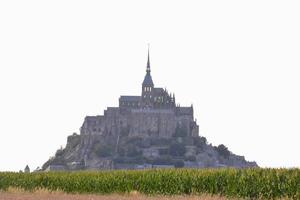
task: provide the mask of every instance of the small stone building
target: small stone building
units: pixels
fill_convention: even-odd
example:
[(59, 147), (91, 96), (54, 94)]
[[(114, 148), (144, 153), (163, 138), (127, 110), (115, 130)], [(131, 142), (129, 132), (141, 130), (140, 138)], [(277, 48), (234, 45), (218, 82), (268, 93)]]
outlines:
[(24, 170), (25, 173), (30, 173), (30, 169), (28, 165), (27, 164)]

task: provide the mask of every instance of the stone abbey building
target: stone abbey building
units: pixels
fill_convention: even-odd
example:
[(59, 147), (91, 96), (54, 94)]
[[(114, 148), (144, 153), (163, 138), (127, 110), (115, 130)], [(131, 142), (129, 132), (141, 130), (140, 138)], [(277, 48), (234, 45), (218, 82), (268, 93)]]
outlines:
[(75, 134), (68, 136), (66, 148), (57, 150), (54, 157), (52, 157), (42, 166), (42, 170), (48, 171), (73, 170), (87, 170), (128, 169), (164, 168), (185, 167), (191, 168), (216, 167), (255, 167), (258, 165), (254, 162), (247, 162), (243, 156), (239, 156), (232, 153), (223, 145), (215, 146), (208, 144), (206, 138), (199, 135), (199, 128), (194, 118), (193, 106), (187, 107), (182, 107), (176, 104), (175, 95), (169, 93), (166, 89), (155, 87), (151, 75), (149, 52), (148, 48), (148, 58), (146, 70), (146, 74), (142, 83), (141, 96), (119, 96), (119, 107), (109, 107), (104, 111), (104, 115), (92, 116), (86, 116), (80, 130), (80, 134)]
[(119, 101), (119, 107), (109, 107), (104, 111), (104, 115), (98, 116), (87, 116), (81, 128), (81, 134), (85, 135), (88, 134), (111, 135), (117, 136), (123, 133), (129, 136), (139, 136), (148, 137), (146, 136), (170, 137), (179, 129), (187, 135), (185, 136), (198, 136), (199, 128), (193, 116), (193, 106), (187, 107), (182, 107), (176, 104), (174, 93), (170, 95), (166, 89), (155, 87), (151, 75), (149, 49), (148, 50), (148, 57), (146, 70), (146, 74), (142, 83), (141, 96), (120, 96)]

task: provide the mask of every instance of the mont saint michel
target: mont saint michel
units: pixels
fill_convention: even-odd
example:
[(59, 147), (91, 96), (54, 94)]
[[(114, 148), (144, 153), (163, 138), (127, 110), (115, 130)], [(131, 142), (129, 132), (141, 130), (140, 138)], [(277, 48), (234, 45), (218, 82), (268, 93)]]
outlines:
[(207, 141), (206, 138), (199, 135), (199, 126), (194, 118), (194, 110), (192, 105), (186, 107), (182, 106), (176, 101), (174, 93), (170, 93), (167, 89), (155, 86), (151, 73), (149, 47), (146, 68), (146, 73), (141, 82), (141, 87), (140, 96), (119, 96), (119, 105), (115, 107), (107, 107), (103, 115), (91, 116), (86, 116), (80, 130), (80, 134), (74, 133), (67, 138), (67, 143), (66, 147), (60, 149), (43, 165), (42, 170), (48, 171), (63, 170), (93, 170), (116, 169), (135, 169), (158, 168), (180, 168), (184, 167), (189, 168), (224, 167), (256, 167), (257, 163), (246, 161), (244, 157), (233, 154), (225, 145), (214, 146)]

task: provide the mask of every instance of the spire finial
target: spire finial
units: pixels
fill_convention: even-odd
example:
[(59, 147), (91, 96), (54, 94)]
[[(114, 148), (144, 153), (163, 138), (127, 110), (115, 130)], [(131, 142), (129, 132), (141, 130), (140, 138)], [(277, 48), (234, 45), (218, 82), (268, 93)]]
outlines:
[(150, 67), (150, 57), (149, 53), (150, 45), (148, 42), (148, 57), (147, 64), (147, 68), (146, 72), (149, 73), (151, 72)]

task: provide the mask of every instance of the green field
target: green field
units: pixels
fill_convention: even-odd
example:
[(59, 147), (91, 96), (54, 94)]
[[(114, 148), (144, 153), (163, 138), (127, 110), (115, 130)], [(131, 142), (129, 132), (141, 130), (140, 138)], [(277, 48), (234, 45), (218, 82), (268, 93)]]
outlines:
[(257, 168), (253, 169), (179, 169), (120, 171), (100, 171), (65, 172), (47, 173), (43, 172), (35, 173), (0, 173), (0, 190), (4, 191), (11, 187), (14, 188), (19, 188), (30, 191), (41, 189), (46, 189), (50, 191), (61, 191), (69, 193), (88, 193), (97, 194), (128, 193), (135, 191), (148, 195), (197, 195), (206, 194), (219, 195), (227, 197), (257, 199), (255, 198), (270, 199), (281, 198), (300, 199), (300, 169), (262, 169)]

